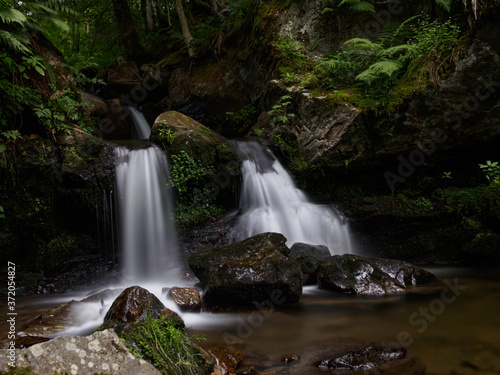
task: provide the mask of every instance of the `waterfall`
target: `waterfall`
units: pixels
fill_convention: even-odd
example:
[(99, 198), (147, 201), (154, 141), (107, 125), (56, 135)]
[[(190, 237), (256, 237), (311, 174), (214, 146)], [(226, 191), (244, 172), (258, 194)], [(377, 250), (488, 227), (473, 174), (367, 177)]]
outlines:
[(141, 112), (136, 109), (133, 107), (129, 106), (128, 108), (132, 116), (133, 122), (134, 122), (138, 138), (139, 139), (144, 140), (149, 138), (151, 132), (151, 128), (147, 121)]
[(180, 266), (174, 222), (171, 216), (173, 211), (171, 193), (167, 186), (169, 178), (169, 169), (167, 159), (163, 152), (155, 146), (143, 149), (131, 150), (125, 147), (119, 147), (115, 148), (116, 158), (116, 182), (118, 197), (118, 206), (120, 238), (124, 266), (123, 270), (125, 280), (136, 281), (144, 281), (159, 280), (163, 273)]
[(234, 142), (242, 160), (242, 187), (240, 199), (240, 211), (241, 215), (236, 226), (230, 235), (233, 240), (239, 241), (263, 232), (275, 232), (282, 233), (287, 239), (287, 245), (291, 246), (295, 241), (317, 245), (327, 245), (332, 254), (352, 253), (351, 238), (346, 218), (338, 211), (330, 207), (311, 203), (302, 191), (296, 187), (291, 177), (277, 160), (270, 150), (255, 142)]

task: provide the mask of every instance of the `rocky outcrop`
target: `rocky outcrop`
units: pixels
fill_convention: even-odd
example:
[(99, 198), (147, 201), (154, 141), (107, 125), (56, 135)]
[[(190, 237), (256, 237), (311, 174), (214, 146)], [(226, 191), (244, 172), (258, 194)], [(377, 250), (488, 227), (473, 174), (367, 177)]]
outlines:
[(187, 288), (173, 287), (169, 289), (167, 294), (167, 298), (172, 299), (182, 312), (199, 312), (201, 307), (201, 298), (198, 289), (194, 288)]
[(107, 82), (110, 87), (115, 87), (122, 89), (131, 89), (138, 86), (142, 83), (142, 79), (138, 68), (135, 62), (131, 61), (124, 61), (108, 73), (108, 77)]
[(391, 294), (404, 293), (406, 288), (424, 284), (438, 279), (433, 274), (419, 267), (400, 261), (385, 259), (370, 259), (355, 255), (348, 254), (340, 256), (336, 255), (321, 264), (318, 274), (318, 285), (320, 288), (343, 293), (365, 295), (386, 295)]
[(80, 92), (80, 96), (83, 102), (87, 105), (85, 109), (88, 116), (97, 117), (101, 117), (106, 115), (108, 111), (107, 105), (104, 100), (94, 95), (84, 92)]
[(329, 249), (323, 245), (312, 245), (301, 243), (294, 243), (290, 249), (290, 256), (296, 259), (300, 264), (303, 274), (303, 280), (305, 284), (316, 284), (317, 279), (316, 278), (320, 265), (331, 255)]
[[(97, 373), (128, 375), (160, 375), (159, 371), (155, 369), (153, 365), (141, 359), (137, 359), (129, 352), (120, 339), (112, 330), (107, 330), (84, 337), (61, 336), (47, 342), (34, 345), (26, 349), (17, 350), (15, 363), (18, 368), (29, 367), (38, 375), (51, 375), (55, 373), (61, 373), (84, 375), (93, 375)], [(7, 371), (8, 360), (7, 351), (2, 351), (0, 359), (0, 370)]]
[(255, 302), (270, 301), (274, 304), (287, 304), (299, 302), (302, 292), (302, 273), (298, 262), (288, 257), (289, 251), (285, 244), (286, 239), (283, 235), (275, 233), (264, 233), (250, 238), (244, 241), (220, 248), (204, 248), (188, 258), (188, 264), (199, 279), (204, 290), (204, 302), (210, 307), (248, 305)]

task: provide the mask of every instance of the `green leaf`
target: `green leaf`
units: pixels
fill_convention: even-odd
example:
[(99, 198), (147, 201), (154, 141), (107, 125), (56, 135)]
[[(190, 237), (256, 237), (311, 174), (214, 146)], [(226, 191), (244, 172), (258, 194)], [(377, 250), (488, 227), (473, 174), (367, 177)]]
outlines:
[(43, 76), (45, 76), (45, 72), (43, 68), (41, 66), (37, 65), (36, 64), (35, 69), (36, 71)]

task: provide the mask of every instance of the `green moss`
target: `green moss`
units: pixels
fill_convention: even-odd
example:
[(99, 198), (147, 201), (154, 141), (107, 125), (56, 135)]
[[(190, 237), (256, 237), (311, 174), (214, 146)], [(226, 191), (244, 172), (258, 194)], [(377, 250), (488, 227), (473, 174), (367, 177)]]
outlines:
[(449, 213), (454, 212), (464, 215), (474, 215), (478, 213), (479, 209), (479, 202), (481, 201), (481, 197), (485, 191), (486, 187), (484, 186), (477, 186), (479, 187), (467, 188), (450, 187), (445, 189), (438, 189), (433, 192), (433, 196), (434, 196), (443, 200)]

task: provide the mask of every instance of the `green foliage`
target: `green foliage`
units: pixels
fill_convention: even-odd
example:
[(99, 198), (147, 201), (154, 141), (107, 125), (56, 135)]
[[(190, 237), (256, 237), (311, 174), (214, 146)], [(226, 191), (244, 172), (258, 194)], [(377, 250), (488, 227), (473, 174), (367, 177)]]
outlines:
[(443, 200), (449, 212), (455, 212), (464, 215), (473, 215), (477, 213), (479, 209), (479, 202), (485, 190), (485, 186), (479, 186), (481, 187), (467, 188), (450, 187), (445, 189), (438, 189), (433, 192), (433, 195)]
[(256, 109), (253, 105), (249, 104), (235, 112), (225, 112), (225, 122), (227, 122), (231, 128), (238, 130), (234, 133), (239, 134), (244, 133), (249, 130), (255, 121), (257, 113)]
[(442, 179), (446, 179), (451, 180), (453, 178), (451, 174), (453, 172), (443, 172), (442, 176), (441, 177)]
[(199, 160), (198, 161), (189, 156), (183, 149), (180, 153), (171, 156), (171, 181), (173, 186), (181, 195), (188, 193), (189, 190), (195, 188), (197, 183), (204, 177), (206, 172), (205, 169)]
[(41, 270), (52, 270), (57, 268), (70, 259), (81, 253), (79, 246), (78, 238), (74, 236), (66, 234), (62, 234), (49, 242), (39, 253), (37, 257), (37, 267)]
[(272, 116), (271, 122), (271, 126), (274, 126), (279, 123), (285, 124), (295, 117), (295, 114), (288, 112), (288, 106), (293, 102), (289, 101), (293, 98), (289, 95), (285, 95), (280, 97), (280, 102), (274, 105), (268, 113)]
[(126, 330), (123, 335), (125, 344), (131, 352), (136, 358), (143, 359), (151, 363), (163, 374), (194, 375), (202, 375), (206, 373), (205, 363), (205, 359), (196, 345), (194, 345), (193, 340), (200, 341), (201, 337), (193, 336), (191, 339), (187, 338), (183, 330), (179, 329), (176, 322), (166, 320), (164, 316), (159, 319), (152, 319), (148, 308), (148, 312), (144, 321), (132, 323), (131, 328)]
[(167, 148), (174, 142), (175, 138), (175, 133), (172, 129), (160, 127), (158, 130), (158, 138), (162, 144), (165, 149), (169, 149)]
[(176, 188), (179, 194), (178, 203), (175, 212), (175, 218), (177, 223), (184, 226), (188, 226), (205, 221), (211, 217), (218, 216), (222, 213), (222, 209), (214, 204), (215, 198), (213, 195), (213, 191), (205, 188), (201, 190), (197, 187), (203, 181), (206, 174), (206, 170), (198, 159), (198, 161), (189, 156), (183, 149), (179, 154), (171, 155), (171, 182), (173, 187)]
[(500, 166), (498, 162), (492, 162), (491, 160), (487, 160), (485, 164), (479, 164), (480, 169), (484, 172), (488, 181), (492, 182), (495, 178), (500, 177)]
[(4, 208), (1, 204), (0, 207), (0, 219), (5, 219), (6, 217), (4, 213)]
[(446, 22), (440, 22), (436, 20), (431, 20), (430, 16), (423, 13), (420, 15), (409, 18), (403, 25), (408, 27), (411, 36), (407, 41), (408, 44), (415, 46), (419, 54), (427, 54), (445, 48), (449, 49), (457, 45), (460, 32), (459, 26), (455, 25), (451, 17)]
[(420, 197), (414, 201), (414, 205), (424, 210), (425, 211), (432, 211), (434, 207), (433, 206), (432, 202), (428, 199), (424, 197)]
[(77, 125), (88, 131), (91, 131), (91, 123), (89, 119), (84, 116), (84, 110), (85, 104), (81, 101), (79, 99), (74, 91), (70, 89), (66, 89), (53, 95), (49, 101), (41, 101), (33, 106), (33, 111), (45, 128), (49, 130), (50, 133), (54, 134), (60, 132), (69, 132), (71, 129), (71, 124)]
[(0, 375), (36, 375), (35, 371), (34, 373), (31, 367), (17, 367), (13, 368), (9, 366), (7, 371), (0, 371)]

